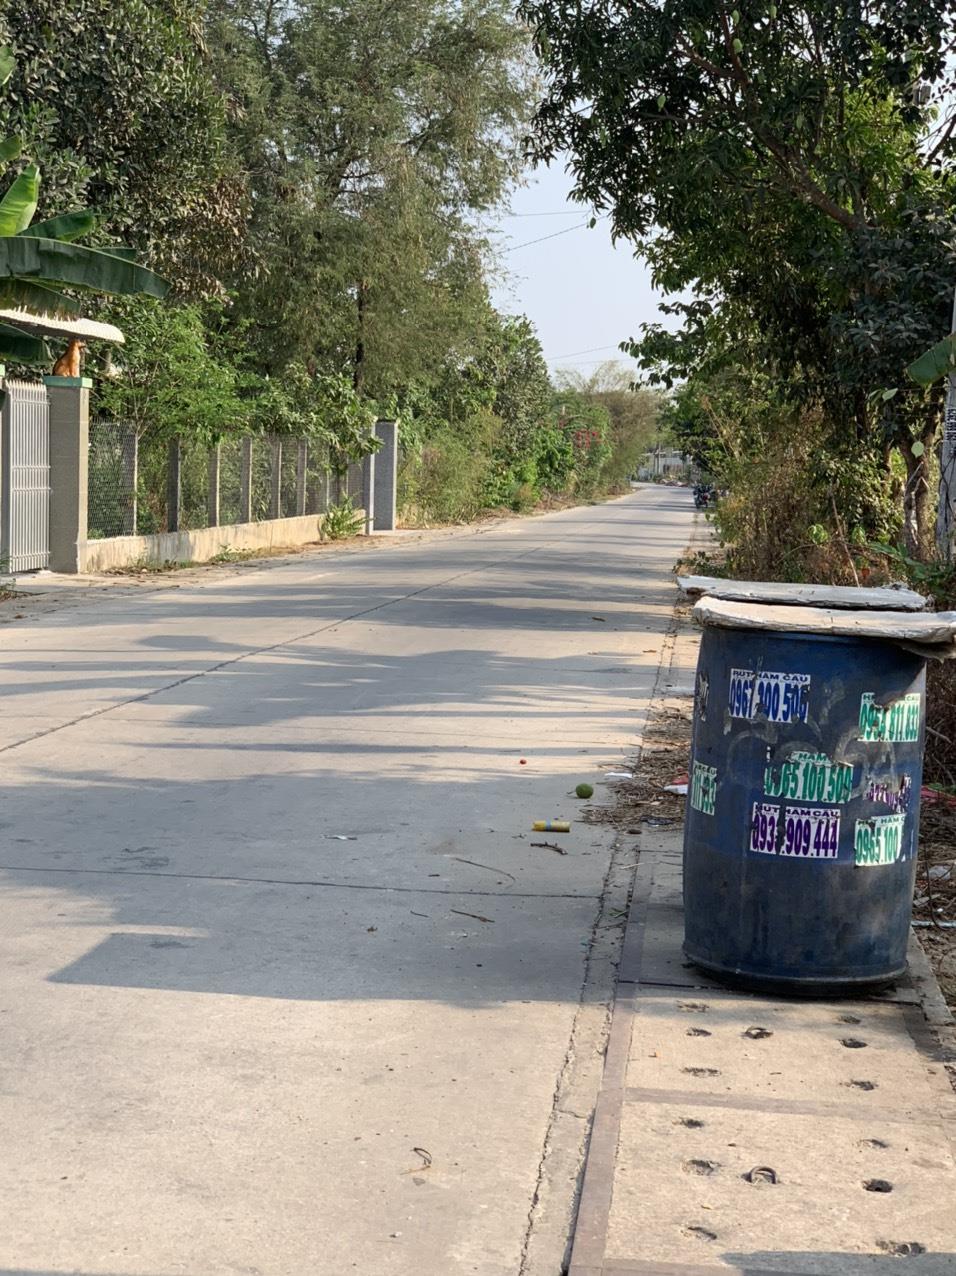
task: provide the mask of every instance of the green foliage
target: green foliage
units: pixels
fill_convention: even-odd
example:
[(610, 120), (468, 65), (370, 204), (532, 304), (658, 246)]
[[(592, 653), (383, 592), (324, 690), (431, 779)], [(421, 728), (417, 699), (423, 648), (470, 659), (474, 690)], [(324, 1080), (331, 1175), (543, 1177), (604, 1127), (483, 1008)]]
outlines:
[(109, 368), (110, 375), (96, 376), (95, 408), (114, 419), (130, 424), (140, 436), (148, 435), (156, 439), (184, 436), (210, 445), (229, 432), (237, 432), (249, 424), (250, 405), (242, 396), (239, 376), (230, 364), (218, 358), (211, 348), (202, 313), (196, 304), (166, 305), (128, 302), (114, 304), (105, 315), (123, 329), (126, 339), (119, 366)]
[[(720, 390), (723, 378), (761, 374), (773, 388), (782, 423), (795, 411), (807, 411), (823, 424), (818, 446), (833, 459), (860, 450), (867, 460), (881, 457), (886, 481), (891, 451), (931, 438), (940, 418), (941, 395), (916, 388), (903, 370), (948, 328), (956, 261), (954, 161), (956, 153), (949, 98), (951, 70), (946, 54), (956, 29), (956, 12), (949, 0), (874, 0), (862, 10), (855, 0), (793, 0), (734, 19), (723, 7), (692, 0), (585, 3), (527, 0), (523, 8), (549, 72), (548, 90), (537, 120), (537, 151), (543, 158), (568, 150), (579, 197), (610, 213), (614, 234), (632, 238), (651, 263), (658, 286), (678, 297), (668, 307), (683, 323), (677, 332), (652, 327), (633, 348), (645, 368), (667, 386), (688, 378)], [(925, 536), (929, 510), (909, 483), (908, 535)]]
[(4, 128), (19, 137), (44, 174), (40, 206), (43, 217), (87, 205), (101, 214), (103, 243), (121, 240), (144, 252), (150, 264), (174, 278), (177, 289), (190, 295), (214, 293), (242, 258), (245, 197), (237, 165), (226, 152), (224, 102), (209, 69), (202, 33), (205, 5), (199, 0), (154, 3), (149, 0), (0, 0), (0, 39), (16, 48), (16, 64), (4, 89)]
[(452, 350), (468, 351), (486, 305), (482, 239), (471, 218), (499, 202), (520, 168), (520, 139), (532, 104), (523, 33), (503, 0), (392, 0), (355, 0), (338, 7), (301, 0), (279, 7), (266, 0), (218, 0), (212, 6), (211, 47), (218, 74), (234, 95), (234, 139), (247, 169), (257, 175), (250, 241), (259, 269), (238, 288), (237, 312), (247, 318), (263, 371), (273, 372), (289, 359), (348, 372), (361, 391), (380, 399), (433, 379)]

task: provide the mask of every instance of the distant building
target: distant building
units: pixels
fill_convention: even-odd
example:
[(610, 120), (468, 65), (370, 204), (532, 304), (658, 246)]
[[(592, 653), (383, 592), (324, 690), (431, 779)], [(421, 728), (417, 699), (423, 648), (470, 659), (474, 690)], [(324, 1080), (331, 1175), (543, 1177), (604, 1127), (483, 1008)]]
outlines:
[(691, 466), (689, 458), (677, 449), (659, 446), (646, 453), (644, 464), (638, 470), (638, 479), (649, 480), (668, 478), (684, 478), (688, 476)]

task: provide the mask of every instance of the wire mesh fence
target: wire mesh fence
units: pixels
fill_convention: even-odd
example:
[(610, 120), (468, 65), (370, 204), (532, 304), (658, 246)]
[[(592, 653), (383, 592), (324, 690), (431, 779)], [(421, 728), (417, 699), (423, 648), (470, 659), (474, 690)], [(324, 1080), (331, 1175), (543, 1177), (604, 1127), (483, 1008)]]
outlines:
[(88, 472), (88, 535), (92, 539), (134, 534), (137, 527), (138, 463), (138, 448), (135, 428), (125, 423), (99, 419), (90, 421)]
[(361, 507), (365, 489), (363, 460), (338, 467), (324, 446), (295, 438), (229, 437), (212, 449), (194, 442), (141, 437), (126, 423), (96, 418), (90, 425), (89, 474), (89, 537), (99, 538), (201, 528), (309, 514), (317, 516), (350, 497), (355, 508)]

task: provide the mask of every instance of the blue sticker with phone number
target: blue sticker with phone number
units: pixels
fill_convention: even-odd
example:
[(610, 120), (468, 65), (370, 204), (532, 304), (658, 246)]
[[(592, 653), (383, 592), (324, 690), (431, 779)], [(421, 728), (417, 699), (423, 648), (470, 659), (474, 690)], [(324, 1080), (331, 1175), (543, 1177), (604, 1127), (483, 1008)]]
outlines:
[(769, 671), (759, 672), (732, 668), (729, 691), (729, 709), (732, 717), (746, 719), (762, 717), (771, 722), (784, 723), (794, 722), (805, 723), (808, 715), (811, 675)]

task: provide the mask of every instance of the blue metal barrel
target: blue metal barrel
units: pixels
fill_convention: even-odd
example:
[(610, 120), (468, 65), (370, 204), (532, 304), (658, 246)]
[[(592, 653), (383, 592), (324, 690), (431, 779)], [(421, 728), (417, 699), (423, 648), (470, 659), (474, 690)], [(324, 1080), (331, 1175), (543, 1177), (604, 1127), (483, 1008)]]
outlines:
[(925, 660), (888, 641), (705, 626), (698, 664), (693, 745), (684, 847), (685, 952), (695, 964), (747, 986), (783, 986), (804, 994), (845, 992), (890, 981), (904, 972), (916, 865), (925, 714)]

